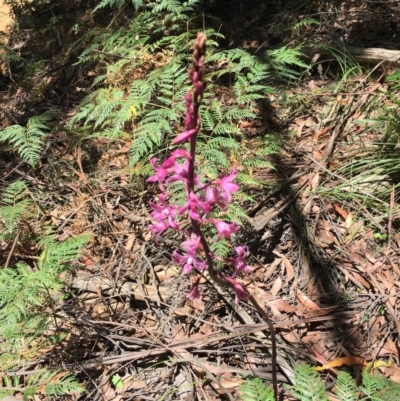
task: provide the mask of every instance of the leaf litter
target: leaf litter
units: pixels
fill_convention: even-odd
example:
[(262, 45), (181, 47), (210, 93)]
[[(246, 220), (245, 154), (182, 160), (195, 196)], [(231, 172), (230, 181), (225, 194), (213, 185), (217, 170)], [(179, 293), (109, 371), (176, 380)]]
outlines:
[[(109, 188), (103, 183), (103, 193), (83, 196), (79, 187), (62, 209), (58, 206), (48, 212), (54, 225), (61, 227), (60, 234), (66, 236), (91, 231), (94, 238), (88, 247), (77, 271), (66, 278), (68, 285), (76, 291), (62, 306), (63, 318), (56, 323), (76, 334), (74, 344), (66, 347), (63, 367), (74, 371), (104, 369), (99, 385), (103, 395), (116, 400), (128, 396), (139, 399), (145, 394), (152, 394), (153, 399), (175, 399), (166, 395), (171, 392), (188, 401), (193, 397), (212, 399), (231, 398), (244, 378), (254, 375), (267, 379), (271, 378), (268, 336), (257, 336), (265, 329), (247, 305), (241, 305), (250, 321), (246, 320), (229, 299), (230, 294), (213, 289), (203, 280), (203, 300), (189, 303), (184, 295), (190, 286), (190, 278), (182, 275), (178, 268), (171, 263), (170, 247), (175, 241), (172, 236), (162, 248), (150, 242), (147, 227), (148, 211), (133, 200), (129, 202), (124, 187)], [(385, 221), (369, 207), (357, 204), (357, 199), (336, 197), (328, 192), (337, 184), (335, 157), (354, 151), (347, 138), (351, 133), (353, 113), (347, 113), (347, 119), (338, 121), (344, 131), (337, 135), (332, 121), (323, 134), (315, 138), (315, 127), (307, 122), (302, 125), (301, 133), (288, 145), (294, 152), (286, 152), (285, 158), (296, 157), (304, 173), (292, 186), (303, 187), (301, 194), (265, 221), (262, 229), (255, 232), (250, 223), (246, 229), (254, 256), (251, 273), (240, 280), (263, 306), (270, 310), (279, 339), (279, 353), (288, 366), (279, 375), (280, 382), (291, 382), (294, 367), (291, 360), (313, 362), (324, 375), (336, 375), (339, 367), (371, 366), (398, 381), (397, 363), (398, 321), (396, 309), (399, 283), (398, 246), (396, 241), (384, 246), (374, 236), (375, 228), (371, 227), (370, 214), (374, 214), (380, 228), (384, 229)], [(267, 202), (260, 211), (259, 216), (279, 199), (279, 194)], [(111, 153), (106, 162), (114, 167), (113, 176), (118, 175), (117, 165)], [(326, 152), (333, 134), (336, 142), (330, 153)], [(127, 212), (134, 213), (135, 219), (130, 218)]]
[[(324, 374), (336, 376), (339, 366), (370, 366), (400, 383), (398, 347), (400, 323), (398, 314), (400, 275), (399, 257), (400, 236), (388, 228), (400, 220), (400, 204), (378, 194), (388, 192), (387, 175), (375, 176), (375, 185), (367, 179), (354, 180), (351, 168), (353, 162), (373, 155), (376, 132), (369, 132), (359, 120), (365, 119), (376, 101), (385, 101), (385, 87), (379, 81), (369, 82), (361, 77), (347, 87), (343, 95), (323, 91), (326, 80), (310, 80), (300, 91), (309, 107), (290, 121), (288, 131), (296, 133), (285, 146), (279, 158), (272, 161), (278, 172), (268, 169), (254, 170), (254, 176), (266, 178), (280, 190), (265, 200), (265, 193), (256, 195), (260, 208), (246, 225), (244, 237), (250, 239), (252, 271), (240, 281), (270, 313), (277, 331), (281, 371), (278, 376), (282, 384), (293, 381), (294, 363), (314, 362)], [(162, 247), (151, 242), (148, 228), (149, 214), (145, 202), (151, 195), (145, 187), (132, 192), (129, 188), (128, 142), (116, 140), (107, 143), (94, 172), (86, 172), (81, 162), (85, 152), (70, 153), (62, 138), (51, 151), (66, 161), (60, 175), (67, 183), (56, 199), (49, 199), (44, 224), (56, 226), (59, 240), (83, 233), (92, 233), (92, 239), (85, 249), (76, 269), (64, 277), (71, 294), (57, 308), (54, 329), (69, 333), (68, 337), (54, 348), (45, 345), (38, 353), (43, 365), (76, 373), (88, 388), (97, 389), (106, 400), (174, 399), (232, 399), (238, 386), (250, 375), (271, 380), (270, 342), (267, 328), (248, 305), (234, 306), (229, 293), (210, 287), (205, 278), (202, 282), (203, 300), (189, 303), (184, 295), (190, 287), (190, 277), (185, 277), (171, 261), (171, 249), (177, 240), (171, 236)], [(282, 103), (275, 109), (284, 120), (292, 111)], [(368, 172), (368, 166), (360, 166), (358, 172)], [(248, 129), (252, 124), (244, 121), (241, 128)], [(322, 90), (319, 97), (308, 91)], [(283, 165), (289, 174), (280, 174)], [(382, 240), (386, 234), (392, 241)]]

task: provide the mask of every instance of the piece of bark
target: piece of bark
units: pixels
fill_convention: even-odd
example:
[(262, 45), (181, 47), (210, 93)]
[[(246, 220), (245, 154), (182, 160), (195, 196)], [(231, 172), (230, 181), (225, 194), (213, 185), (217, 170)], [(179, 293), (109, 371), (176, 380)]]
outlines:
[[(107, 296), (127, 296), (134, 300), (144, 301), (146, 299), (156, 303), (158, 299), (153, 285), (142, 285), (144, 292), (141, 289), (138, 284), (131, 282), (126, 282), (116, 287), (113, 281), (100, 276), (96, 276), (86, 273), (78, 272), (78, 273), (70, 277), (65, 278), (68, 285), (78, 290), (96, 293), (100, 291)], [(164, 303), (171, 297), (171, 290), (165, 286), (159, 286), (158, 291)]]
[(400, 51), (393, 50), (389, 50), (382, 48), (364, 48), (345, 44), (341, 42), (339, 43), (335, 42), (332, 46), (332, 50), (329, 50), (329, 47), (317, 48), (319, 47), (308, 48), (304, 48), (303, 52), (308, 58), (316, 61), (316, 57), (324, 59), (325, 58), (331, 58), (335, 56), (335, 52), (338, 50), (344, 53), (343, 56), (347, 53), (351, 55), (355, 61), (376, 64), (380, 63), (394, 67), (400, 67)]
[(354, 57), (355, 61), (364, 62), (375, 64), (382, 62), (385, 64), (390, 64), (391, 66), (395, 66), (400, 67), (400, 51), (390, 50), (385, 49), (381, 48), (361, 48), (353, 46), (347, 45), (346, 44), (345, 49)]

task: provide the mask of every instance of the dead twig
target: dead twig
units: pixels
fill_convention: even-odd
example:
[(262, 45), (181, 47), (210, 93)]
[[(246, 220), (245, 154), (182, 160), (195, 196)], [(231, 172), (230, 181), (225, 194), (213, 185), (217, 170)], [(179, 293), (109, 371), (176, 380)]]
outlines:
[(141, 250), (142, 251), (141, 254), (142, 257), (146, 262), (149, 267), (150, 271), (152, 275), (152, 283), (154, 290), (155, 295), (157, 299), (157, 306), (160, 307), (160, 304), (161, 300), (157, 285), (156, 286), (156, 281), (157, 281), (153, 266), (149, 259), (147, 257), (145, 253), (145, 249), (146, 243), (143, 243)]
[(20, 231), (19, 229), (15, 237), (10, 251), (7, 258), (6, 262), (4, 266), (4, 268), (7, 268), (9, 265), (11, 258), (13, 254), (18, 241), (21, 233), (21, 229)]
[(249, 220), (251, 224), (256, 231), (262, 230), (270, 221), (281, 213), (291, 205), (295, 202), (302, 189), (307, 184), (306, 180), (297, 190), (294, 194), (291, 194), (280, 201), (275, 205), (266, 211)]

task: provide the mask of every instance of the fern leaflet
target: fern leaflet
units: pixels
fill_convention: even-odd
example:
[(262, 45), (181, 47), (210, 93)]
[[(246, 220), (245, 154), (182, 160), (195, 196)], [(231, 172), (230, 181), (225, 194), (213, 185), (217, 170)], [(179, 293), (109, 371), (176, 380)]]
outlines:
[(260, 378), (254, 378), (247, 381), (240, 386), (239, 392), (239, 396), (241, 401), (274, 401), (275, 399), (274, 394), (272, 389), (264, 384)]

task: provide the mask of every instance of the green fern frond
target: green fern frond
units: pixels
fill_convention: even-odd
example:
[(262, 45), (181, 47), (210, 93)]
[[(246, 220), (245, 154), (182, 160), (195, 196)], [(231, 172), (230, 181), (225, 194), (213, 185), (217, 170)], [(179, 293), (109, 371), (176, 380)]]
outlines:
[(257, 118), (257, 115), (249, 108), (232, 108), (227, 111), (225, 115), (225, 118), (229, 120), (236, 120), (253, 119)]
[(208, 149), (218, 149), (233, 150), (237, 150), (241, 149), (240, 143), (232, 138), (220, 136), (219, 137), (215, 137), (208, 140), (206, 144), (203, 145)]
[(74, 375), (70, 374), (65, 375), (61, 378), (57, 378), (58, 371), (52, 373), (47, 377), (45, 381), (41, 380), (42, 382), (46, 383), (45, 388), (45, 395), (48, 396), (60, 397), (62, 395), (77, 393), (81, 393), (86, 391), (82, 385), (78, 383)]
[(234, 194), (234, 199), (239, 202), (242, 203), (247, 202), (251, 203), (255, 202), (254, 198), (246, 193), (247, 192), (240, 191)]
[(267, 160), (263, 158), (253, 157), (248, 157), (243, 160), (243, 166), (254, 168), (265, 168), (274, 169), (273, 165)]
[(249, 94), (244, 94), (242, 95), (237, 98), (237, 102), (240, 104), (246, 104), (258, 100), (266, 98), (264, 94), (254, 93), (247, 93)]
[(244, 382), (239, 388), (239, 399), (242, 401), (275, 401), (274, 393), (272, 388), (266, 386), (260, 378), (255, 378), (253, 379), (249, 379)]
[(181, 11), (182, 6), (179, 0), (161, 0), (159, 3), (154, 6), (153, 11), (156, 12), (167, 11), (176, 13)]
[(229, 244), (224, 237), (219, 241), (212, 241), (210, 244), (210, 248), (213, 253), (220, 258), (226, 258), (230, 249)]
[(0, 141), (6, 142), (10, 143), (13, 148), (23, 160), (33, 167), (35, 166), (39, 159), (45, 143), (44, 139), (49, 129), (48, 125), (46, 123), (51, 117), (51, 113), (45, 113), (43, 114), (29, 119), (26, 127), (15, 125), (9, 126), (0, 131)]
[(293, 25), (292, 29), (295, 30), (299, 29), (306, 26), (313, 25), (320, 25), (320, 21), (316, 20), (317, 19), (306, 17), (308, 18), (304, 18)]
[(256, 186), (256, 187), (260, 185), (260, 181), (256, 179), (252, 176), (251, 171), (248, 173), (240, 173), (236, 178), (236, 182), (242, 186), (248, 186), (246, 187), (252, 186)]
[(218, 135), (240, 135), (240, 129), (235, 125), (231, 122), (232, 123), (226, 123), (220, 122), (214, 127), (213, 134)]
[[(218, 62), (229, 62), (231, 69), (224, 70), (222, 69), (217, 72), (217, 76), (220, 76), (228, 71), (231, 72), (237, 72), (243, 70), (247, 68), (249, 69), (255, 66), (258, 62), (256, 58), (249, 53), (241, 49), (237, 48), (235, 49), (227, 50), (210, 55), (207, 59), (207, 63)], [(218, 74), (223, 73), (220, 75)]]
[(6, 188), (3, 193), (2, 198), (0, 202), (0, 219), (4, 220), (6, 232), (10, 234), (14, 231), (20, 219), (26, 212), (31, 205), (31, 201), (29, 199), (25, 199), (27, 188), (26, 184), (22, 181), (15, 181)]
[(50, 292), (55, 292), (61, 289), (62, 283), (59, 278), (60, 273), (69, 267), (68, 263), (77, 258), (80, 249), (88, 240), (88, 236), (79, 236), (60, 243), (54, 241), (51, 235), (42, 239), (39, 244), (43, 249), (37, 263), (38, 269), (34, 271), (24, 263), (20, 262), (13, 268), (0, 269), (0, 308), (3, 312), (0, 316), (0, 332), (3, 337), (10, 339), (14, 338), (16, 332), (39, 335), (44, 330), (38, 330), (38, 326), (42, 327), (46, 319), (41, 312), (41, 308), (49, 301), (48, 297)]
[[(127, 0), (103, 0), (94, 8), (95, 9), (91, 12), (94, 13), (100, 9), (107, 7), (113, 8), (114, 6), (118, 9), (120, 9), (129, 1)], [(132, 3), (135, 8), (136, 9), (137, 9), (143, 5), (143, 0), (131, 0)]]
[(379, 391), (382, 401), (391, 401), (395, 400), (400, 399), (400, 385), (399, 383), (392, 380), (387, 379), (385, 376), (383, 376), (376, 374), (375, 379), (377, 383), (377, 388)]
[[(47, 287), (56, 289), (59, 284), (53, 277), (49, 277), (45, 274), (37, 273), (32, 272), (25, 263), (18, 263), (14, 269), (7, 268), (0, 271), (0, 307), (2, 311), (0, 318), (0, 325), (2, 336), (5, 340), (10, 340), (14, 338), (18, 332), (23, 332), (32, 334), (27, 328), (33, 320), (35, 329), (43, 326), (45, 318), (38, 315), (38, 311), (43, 301), (44, 292)], [(19, 326), (23, 323), (23, 327)]]
[(51, 272), (56, 275), (68, 268), (68, 262), (74, 260), (79, 256), (81, 248), (88, 242), (90, 236), (86, 235), (80, 235), (61, 242), (55, 241), (52, 235), (47, 235), (39, 241), (39, 245), (43, 248), (43, 251), (39, 258), (38, 263), (38, 268)]
[(58, 371), (49, 371), (45, 369), (40, 369), (32, 375), (28, 376), (28, 379), (22, 383), (19, 375), (10, 378), (6, 376), (0, 381), (0, 396), (10, 395), (15, 391), (11, 390), (2, 390), (2, 388), (18, 388), (22, 390), (24, 399), (28, 399), (28, 397), (34, 397), (39, 391), (43, 391), (46, 397), (58, 397), (74, 393), (81, 393), (86, 391), (82, 385), (78, 383), (76, 379), (72, 374), (68, 374), (61, 377), (60, 376)]
[(300, 46), (294, 49), (290, 49), (284, 46), (278, 49), (271, 50), (267, 52), (267, 57), (269, 57), (271, 61), (271, 65), (279, 75), (283, 78), (291, 80), (292, 79), (297, 79), (302, 71), (309, 69), (309, 65), (301, 61), (302, 54)]
[(182, 184), (178, 182), (172, 182), (168, 189), (168, 196), (171, 204), (174, 204), (180, 206), (180, 207), (184, 205), (187, 201), (185, 193), (183, 190)]
[[(230, 204), (228, 208), (227, 213), (226, 211), (223, 218), (229, 221), (235, 221), (241, 226), (243, 226), (243, 221), (244, 221), (248, 220), (248, 216), (244, 209), (240, 206), (236, 204)], [(240, 194), (238, 198), (234, 197), (236, 199), (240, 198)]]
[(216, 149), (208, 149), (204, 148), (201, 153), (201, 157), (205, 160), (214, 164), (218, 163), (221, 167), (229, 167), (230, 164), (224, 152), (220, 151)]
[(328, 401), (329, 399), (325, 392), (325, 388), (319, 377), (318, 373), (310, 366), (306, 364), (303, 364), (296, 367), (295, 372), (296, 375), (295, 380), (296, 384), (291, 387), (290, 393), (300, 401)]
[(154, 118), (154, 114), (152, 118), (148, 118), (144, 121), (136, 126), (133, 132), (134, 138), (131, 144), (130, 150), (129, 152), (131, 165), (134, 165), (143, 157), (154, 151), (154, 148), (161, 143), (165, 134), (172, 133), (172, 131), (168, 121), (161, 119), (158, 121), (150, 121)]
[(336, 390), (336, 394), (340, 401), (357, 401), (359, 398), (359, 392), (357, 389), (355, 381), (353, 377), (347, 372), (341, 371), (338, 376), (336, 384), (337, 388)]
[(10, 206), (14, 206), (25, 198), (25, 196), (27, 189), (25, 182), (21, 181), (15, 181), (7, 187), (4, 191), (2, 195), (1, 203)]
[(200, 110), (201, 119), (202, 123), (202, 128), (208, 131), (212, 131), (213, 130), (216, 123), (216, 120), (213, 115), (211, 111), (213, 109), (210, 107), (202, 107)]
[(368, 373), (369, 372), (364, 371), (362, 375), (362, 383), (361, 390), (366, 396), (367, 397), (362, 399), (364, 400), (375, 401), (383, 401), (379, 393), (379, 380), (375, 377)]

